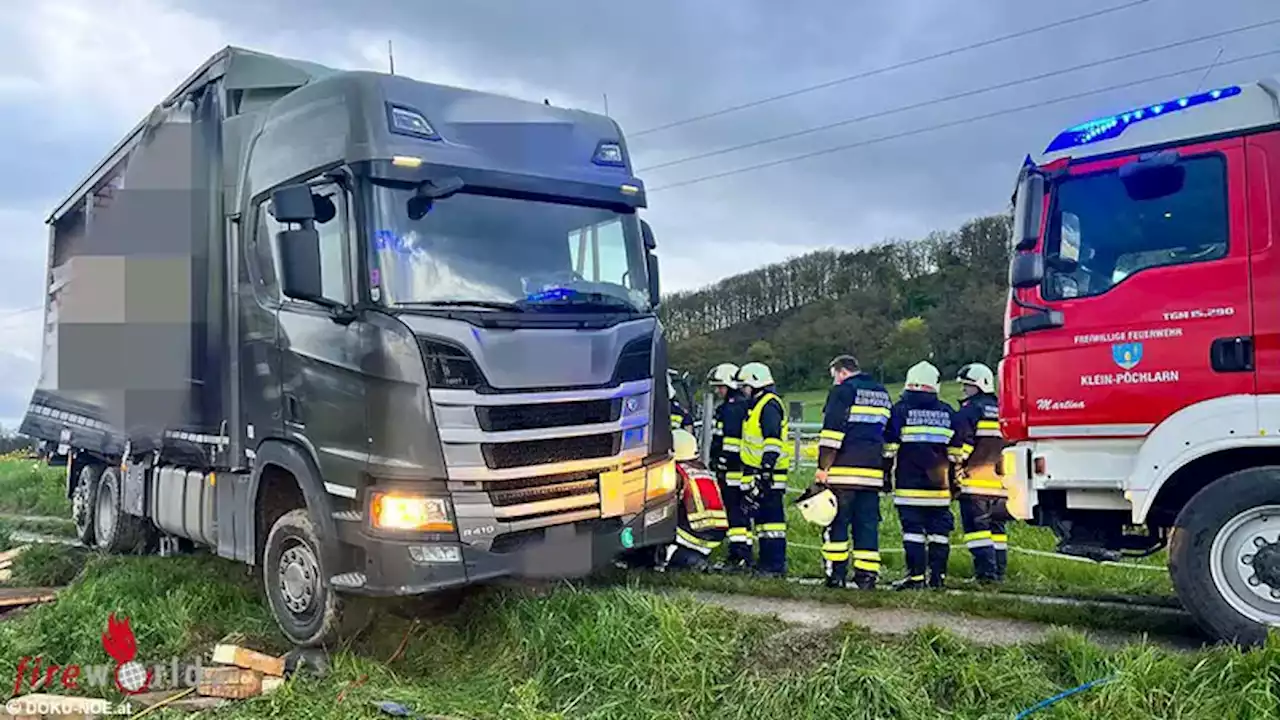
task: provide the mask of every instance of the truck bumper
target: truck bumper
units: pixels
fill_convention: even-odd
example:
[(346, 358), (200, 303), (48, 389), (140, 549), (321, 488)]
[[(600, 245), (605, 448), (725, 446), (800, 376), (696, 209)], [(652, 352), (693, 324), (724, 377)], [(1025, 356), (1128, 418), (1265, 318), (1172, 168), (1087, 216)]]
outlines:
[[(362, 536), (359, 542), (365, 559), (363, 571), (349, 572), (334, 577), (330, 583), (341, 592), (371, 596), (406, 596), (426, 594), (502, 578), (571, 578), (585, 576), (609, 564), (625, 551), (673, 542), (676, 527), (678, 495), (673, 495), (645, 506), (644, 510), (629, 518), (620, 517), (590, 520), (497, 537), (488, 549), (455, 541), (437, 542), (409, 541), (405, 542)], [(445, 562), (439, 556), (452, 557)]]

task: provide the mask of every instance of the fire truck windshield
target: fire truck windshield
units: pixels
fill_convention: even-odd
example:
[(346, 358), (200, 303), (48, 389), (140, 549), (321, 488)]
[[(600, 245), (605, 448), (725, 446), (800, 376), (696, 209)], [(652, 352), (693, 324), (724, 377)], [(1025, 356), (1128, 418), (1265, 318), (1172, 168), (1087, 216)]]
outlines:
[(372, 263), (381, 301), (389, 305), (464, 305), (521, 311), (562, 309), (578, 312), (649, 312), (645, 257), (638, 220), (634, 214), (599, 208), (461, 192), (412, 209), (409, 202), (415, 195), (414, 189), (373, 187), (375, 227), (371, 229)]
[(1225, 161), (1216, 154), (1180, 160), (1173, 170), (1166, 168), (1149, 176), (1113, 170), (1061, 179), (1054, 186), (1045, 246), (1045, 277), (1043, 290), (1046, 300), (1061, 300), (1103, 294), (1127, 278), (1149, 268), (1218, 259), (1227, 255), (1228, 234)]

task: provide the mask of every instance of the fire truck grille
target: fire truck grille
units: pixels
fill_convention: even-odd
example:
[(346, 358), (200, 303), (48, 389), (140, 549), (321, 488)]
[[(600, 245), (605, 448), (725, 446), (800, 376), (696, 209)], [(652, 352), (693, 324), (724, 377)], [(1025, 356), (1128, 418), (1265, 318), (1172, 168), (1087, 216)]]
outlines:
[(568, 461), (603, 458), (616, 454), (620, 437), (619, 433), (602, 434), (563, 438), (557, 438), (505, 443), (484, 443), (481, 447), (486, 466), (492, 469), (502, 469)]
[(487, 492), (491, 502), (496, 507), (507, 507), (527, 503), (559, 499), (596, 493), (598, 489), (598, 479), (593, 475), (583, 474), (550, 476), (507, 482), (503, 482)]

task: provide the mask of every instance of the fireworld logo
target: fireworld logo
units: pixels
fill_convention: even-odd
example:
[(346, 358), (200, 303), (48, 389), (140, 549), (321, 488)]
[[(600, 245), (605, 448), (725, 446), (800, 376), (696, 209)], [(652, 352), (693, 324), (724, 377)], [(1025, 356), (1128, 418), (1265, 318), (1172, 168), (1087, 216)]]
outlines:
[(192, 687), (198, 684), (202, 669), (198, 657), (194, 664), (184, 664), (174, 657), (168, 662), (148, 666), (137, 659), (137, 645), (128, 617), (113, 614), (108, 617), (106, 630), (101, 637), (103, 650), (116, 664), (94, 664), (90, 665), (46, 663), (42, 656), (25, 656), (20, 659), (16, 670), (13, 688), (13, 696), (21, 695), (24, 687), (49, 693), (56, 683), (71, 690), (85, 686), (93, 688), (105, 688), (113, 685), (121, 693), (127, 696), (141, 694), (153, 689), (167, 689), (185, 686)]

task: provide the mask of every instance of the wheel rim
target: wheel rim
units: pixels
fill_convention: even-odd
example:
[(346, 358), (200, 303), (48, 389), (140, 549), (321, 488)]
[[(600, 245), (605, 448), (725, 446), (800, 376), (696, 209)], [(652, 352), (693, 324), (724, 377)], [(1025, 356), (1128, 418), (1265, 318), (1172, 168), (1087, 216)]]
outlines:
[(100, 483), (97, 496), (95, 519), (97, 537), (103, 542), (112, 537), (115, 521), (115, 511), (114, 488), (110, 483)]
[(72, 515), (73, 521), (78, 532), (82, 533), (89, 525), (89, 516), (90, 500), (88, 496), (89, 487), (89, 483), (82, 479), (77, 484), (72, 499)]
[(1252, 621), (1267, 625), (1280, 625), (1280, 505), (1268, 505), (1245, 510), (1226, 523), (1215, 536), (1211, 547), (1210, 560), (1212, 578), (1217, 591), (1234, 610)]
[(295, 616), (304, 616), (312, 613), (317, 605), (316, 600), (320, 593), (319, 569), (315, 554), (308, 545), (299, 542), (290, 546), (282, 553), (277, 573), (277, 585), (286, 608)]

